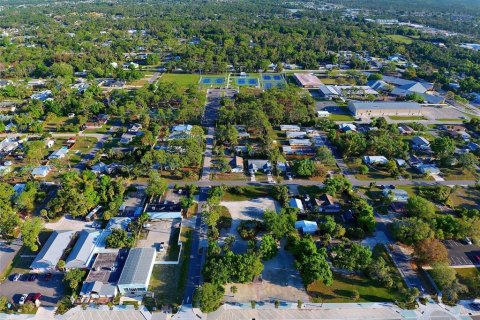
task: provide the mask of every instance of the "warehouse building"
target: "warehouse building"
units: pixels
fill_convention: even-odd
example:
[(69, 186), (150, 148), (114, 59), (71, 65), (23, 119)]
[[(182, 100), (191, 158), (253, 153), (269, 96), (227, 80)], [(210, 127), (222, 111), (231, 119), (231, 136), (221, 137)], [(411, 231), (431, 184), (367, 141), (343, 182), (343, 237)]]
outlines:
[(122, 295), (137, 296), (143, 295), (147, 292), (156, 256), (156, 252), (155, 248), (152, 247), (148, 248), (132, 248), (129, 253), (117, 284), (119, 291)]
[(415, 102), (386, 102), (380, 101), (370, 102), (350, 101), (348, 107), (350, 111), (354, 116), (359, 117), (380, 117), (392, 115), (393, 116), (422, 116), (422, 109), (421, 105)]

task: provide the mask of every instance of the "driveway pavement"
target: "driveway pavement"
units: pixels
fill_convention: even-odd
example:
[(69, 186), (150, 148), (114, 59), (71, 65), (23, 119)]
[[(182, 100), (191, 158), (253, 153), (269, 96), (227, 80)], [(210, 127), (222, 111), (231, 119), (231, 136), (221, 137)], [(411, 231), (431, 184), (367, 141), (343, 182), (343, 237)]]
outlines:
[(91, 222), (87, 222), (83, 220), (77, 219), (73, 219), (70, 215), (60, 218), (58, 221), (54, 222), (45, 223), (45, 228), (55, 230), (67, 230), (80, 231), (86, 228), (91, 228), (92, 223)]
[(3, 274), (3, 273), (20, 249), (22, 245), (22, 241), (19, 239), (14, 239), (9, 245), (5, 242), (0, 242), (0, 273)]
[(480, 247), (478, 246), (465, 244), (459, 241), (453, 240), (445, 240), (443, 242), (448, 250), (449, 254), (450, 266), (455, 267), (480, 266)]
[(54, 274), (49, 281), (45, 281), (44, 275), (39, 275), (35, 281), (26, 281), (27, 275), (22, 276), (19, 281), (11, 281), (11, 277), (2, 283), (0, 285), (0, 296), (6, 296), (11, 301), (17, 304), (22, 294), (38, 293), (42, 293), (41, 304), (46, 307), (55, 306), (59, 300), (63, 297), (64, 291), (64, 287), (62, 282), (63, 278), (63, 274)]

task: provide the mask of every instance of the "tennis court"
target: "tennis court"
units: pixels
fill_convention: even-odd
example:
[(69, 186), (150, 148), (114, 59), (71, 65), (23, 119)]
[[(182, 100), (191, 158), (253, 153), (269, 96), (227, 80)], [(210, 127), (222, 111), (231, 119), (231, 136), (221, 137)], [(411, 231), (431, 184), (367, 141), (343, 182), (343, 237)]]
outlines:
[(234, 84), (238, 86), (251, 86), (258, 87), (259, 85), (259, 79), (255, 77), (249, 76), (246, 76), (242, 77), (233, 77)]
[(226, 81), (226, 78), (223, 76), (202, 76), (202, 77), (200, 80), (200, 84), (208, 86), (215, 85), (224, 85)]
[(286, 83), (284, 77), (280, 74), (263, 74), (262, 77), (262, 85), (264, 89), (279, 88), (283, 87)]

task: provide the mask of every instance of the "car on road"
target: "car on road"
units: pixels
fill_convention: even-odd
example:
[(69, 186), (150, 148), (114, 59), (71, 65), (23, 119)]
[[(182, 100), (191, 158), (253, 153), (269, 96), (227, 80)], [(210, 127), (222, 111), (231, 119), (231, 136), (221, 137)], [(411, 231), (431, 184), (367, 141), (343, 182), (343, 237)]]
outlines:
[(27, 294), (23, 294), (19, 299), (19, 300), (18, 304), (21, 305), (25, 304), (26, 300), (28, 296)]
[(15, 273), (12, 278), (12, 281), (19, 281), (19, 280), (21, 276), (21, 274), (17, 273)]
[(47, 273), (44, 278), (45, 281), (50, 281), (52, 277), (52, 273)]
[(28, 281), (35, 281), (37, 279), (37, 275), (35, 274), (30, 274), (28, 277)]

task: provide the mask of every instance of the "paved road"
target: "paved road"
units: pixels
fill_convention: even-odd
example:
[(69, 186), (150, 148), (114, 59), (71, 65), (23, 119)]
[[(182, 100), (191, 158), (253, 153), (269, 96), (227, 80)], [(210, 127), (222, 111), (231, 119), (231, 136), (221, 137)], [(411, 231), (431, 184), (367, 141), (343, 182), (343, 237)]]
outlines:
[[(22, 241), (19, 239), (15, 239), (10, 243), (12, 244), (8, 244), (4, 241), (0, 242), (0, 274), (4, 274), (3, 273), (20, 249), (22, 245)], [(0, 281), (2, 280), (1, 278)]]
[(208, 188), (201, 188), (200, 190), (198, 208), (195, 223), (195, 228), (194, 230), (189, 259), (187, 282), (182, 304), (189, 305), (193, 303), (193, 296), (197, 287), (201, 284), (201, 276), (202, 264), (204, 260), (206, 252), (206, 248), (201, 248), (201, 241), (206, 235), (207, 226), (202, 223), (202, 218), (201, 214), (203, 205), (204, 205), (208, 195)]
[(212, 157), (212, 151), (214, 142), (215, 128), (213, 127), (208, 127), (208, 132), (206, 136), (206, 148), (204, 153), (203, 164), (202, 168), (201, 181), (210, 181), (211, 166), (212, 162), (211, 163)]

